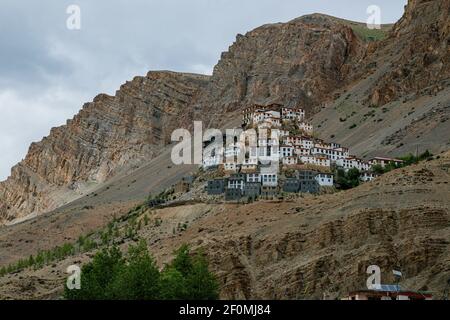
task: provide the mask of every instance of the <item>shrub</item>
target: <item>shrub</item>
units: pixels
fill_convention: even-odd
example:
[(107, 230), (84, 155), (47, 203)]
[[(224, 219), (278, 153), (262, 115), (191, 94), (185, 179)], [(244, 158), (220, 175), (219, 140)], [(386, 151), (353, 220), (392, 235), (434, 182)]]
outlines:
[(158, 299), (160, 290), (160, 276), (159, 271), (152, 257), (149, 255), (145, 241), (141, 241), (137, 246), (131, 246), (129, 250), (129, 255), (128, 262), (120, 267), (120, 269), (113, 280), (111, 291), (110, 298), (124, 300), (151, 300)]
[(375, 172), (373, 173), (379, 174), (383, 174), (385, 173), (385, 169), (380, 165), (376, 165), (372, 167), (372, 170)]
[(81, 290), (70, 290), (65, 286), (64, 298), (72, 300), (101, 300), (113, 298), (112, 286), (117, 275), (124, 266), (125, 262), (120, 251), (116, 246), (109, 249), (104, 249), (97, 253), (93, 259), (93, 261), (83, 266), (82, 270), (81, 285)]
[(347, 190), (356, 187), (360, 184), (360, 172), (357, 168), (353, 168), (346, 172), (342, 169), (337, 170), (337, 179), (336, 181), (339, 186), (339, 188), (343, 190)]
[(199, 253), (195, 258), (192, 263), (192, 270), (186, 277), (186, 281), (187, 299), (200, 300), (213, 300), (218, 299), (218, 284), (214, 275), (209, 272), (208, 268), (208, 264), (206, 258)]
[(172, 267), (166, 267), (161, 274), (160, 283), (160, 298), (164, 300), (182, 300), (188, 297), (187, 287), (185, 278), (180, 271)]

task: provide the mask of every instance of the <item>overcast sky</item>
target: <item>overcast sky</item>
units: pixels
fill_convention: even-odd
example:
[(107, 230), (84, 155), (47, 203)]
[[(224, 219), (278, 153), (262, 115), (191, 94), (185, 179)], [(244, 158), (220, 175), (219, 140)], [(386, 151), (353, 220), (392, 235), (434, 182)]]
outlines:
[[(380, 6), (382, 23), (393, 23), (401, 17), (406, 0), (248, 0), (86, 0), (82, 1), (42, 0), (37, 1), (19, 0), (1, 0), (0, 13), (0, 181), (10, 174), (10, 168), (24, 157), (31, 142), (40, 140), (49, 133), (51, 127), (62, 125), (78, 111), (84, 102), (91, 101), (95, 95), (102, 92), (113, 94), (121, 84), (137, 75), (143, 75), (150, 70), (170, 70), (210, 74), (222, 51), (226, 51), (235, 39), (237, 33), (245, 33), (265, 23), (285, 22), (305, 14), (317, 12), (363, 22), (367, 20), (366, 7), (374, 4)], [(81, 10), (81, 30), (69, 30), (65, 24), (69, 16), (66, 12), (68, 5), (77, 4)]]

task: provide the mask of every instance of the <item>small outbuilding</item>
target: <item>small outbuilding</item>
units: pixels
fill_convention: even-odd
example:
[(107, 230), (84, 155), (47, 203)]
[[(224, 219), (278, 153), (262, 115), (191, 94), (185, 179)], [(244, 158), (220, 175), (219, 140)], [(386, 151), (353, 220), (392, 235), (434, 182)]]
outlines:
[(299, 179), (297, 178), (288, 178), (284, 181), (282, 189), (284, 191), (282, 192), (292, 193), (296, 193), (300, 192), (300, 186), (301, 184)]
[(216, 179), (212, 180), (209, 180), (207, 184), (206, 189), (208, 195), (219, 195), (224, 193), (227, 184), (227, 180), (225, 179)]
[(238, 201), (243, 197), (243, 193), (241, 189), (237, 188), (227, 188), (225, 191), (225, 201)]
[(257, 182), (247, 182), (244, 187), (243, 191), (243, 195), (248, 198), (254, 198), (252, 199), (259, 197), (261, 194), (261, 183)]

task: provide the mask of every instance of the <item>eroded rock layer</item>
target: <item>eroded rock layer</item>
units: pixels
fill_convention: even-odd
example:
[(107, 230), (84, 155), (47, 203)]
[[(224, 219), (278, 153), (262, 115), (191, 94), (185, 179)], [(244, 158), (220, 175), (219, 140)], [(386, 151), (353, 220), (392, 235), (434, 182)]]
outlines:
[(99, 95), (90, 103), (85, 104), (80, 112), (64, 126), (52, 129), (49, 135), (39, 142), (31, 144), (26, 158), (12, 169), (11, 176), (4, 182), (0, 183), (0, 220), (6, 220), (25, 216), (31, 213), (39, 213), (53, 209), (65, 202), (65, 196), (57, 197), (58, 192), (71, 195), (71, 191), (82, 190), (87, 183), (101, 183), (113, 176), (120, 170), (129, 169), (153, 158), (170, 140), (171, 132), (177, 127), (178, 119), (187, 110), (192, 99), (207, 82), (209, 77), (205, 76), (167, 72), (150, 72), (144, 77), (137, 77), (121, 86), (115, 96)]

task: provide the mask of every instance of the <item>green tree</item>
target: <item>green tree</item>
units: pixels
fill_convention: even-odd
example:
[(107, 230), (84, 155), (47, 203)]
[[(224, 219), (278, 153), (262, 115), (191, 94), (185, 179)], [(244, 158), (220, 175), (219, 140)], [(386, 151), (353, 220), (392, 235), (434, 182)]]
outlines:
[(28, 259), (28, 264), (29, 266), (33, 266), (35, 264), (35, 260), (33, 256), (34, 255), (30, 255)]
[(45, 261), (44, 253), (41, 251), (39, 251), (35, 259), (35, 267), (36, 269), (42, 267), (44, 265)]
[(108, 299), (127, 300), (144, 300), (163, 299), (168, 300), (191, 299), (218, 299), (218, 284), (216, 278), (208, 269), (208, 263), (205, 257), (199, 253), (192, 257), (188, 246), (184, 245), (176, 251), (176, 255), (172, 263), (166, 266), (161, 273), (158, 269), (154, 260), (148, 251), (146, 241), (140, 241), (138, 245), (130, 247), (126, 258), (122, 257), (120, 250), (116, 247), (105, 249), (97, 253), (91, 262), (83, 266), (81, 276), (81, 290), (70, 290), (66, 288), (64, 295), (66, 299), (86, 300)]
[(337, 178), (336, 180), (338, 184), (340, 189), (347, 190), (356, 187), (360, 184), (360, 172), (357, 168), (352, 168), (346, 172), (342, 169), (338, 169), (336, 174)]
[(153, 259), (150, 255), (147, 249), (147, 245), (145, 241), (141, 240), (137, 246), (131, 246), (129, 250), (129, 255), (128, 262), (119, 273), (118, 273), (113, 285), (113, 299), (132, 300), (153, 300), (159, 298), (160, 288), (160, 276), (159, 271)]
[(347, 173), (347, 177), (348, 183), (349, 183), (351, 188), (357, 187), (360, 183), (360, 175), (361, 175), (360, 171), (356, 168), (352, 168)]
[(120, 251), (116, 246), (109, 249), (104, 249), (96, 254), (92, 261), (82, 267), (81, 280), (81, 290), (69, 290), (65, 285), (65, 291), (64, 295), (66, 299), (75, 300), (101, 300), (114, 298), (111, 288), (114, 281), (117, 275), (123, 268), (125, 262)]
[(204, 300), (218, 299), (218, 284), (216, 278), (208, 269), (208, 263), (205, 257), (201, 253), (197, 253), (194, 257), (191, 256), (189, 246), (187, 245), (182, 245), (175, 253), (175, 257), (171, 265), (167, 266), (167, 270), (172, 270), (172, 277), (177, 277), (173, 270), (178, 271), (181, 276), (185, 279), (184, 285), (185, 285), (185, 299)]
[(161, 279), (160, 287), (161, 291), (160, 294), (160, 298), (164, 300), (180, 300), (187, 299), (188, 296), (186, 280), (182, 273), (176, 269), (172, 267), (166, 267), (161, 274)]
[(420, 155), (418, 160), (421, 161), (431, 159), (433, 156), (433, 154), (427, 150), (425, 152)]
[(373, 172), (375, 172), (377, 174), (384, 174), (386, 172), (384, 168), (381, 165), (377, 164), (378, 165), (374, 165), (372, 168)]
[(208, 263), (205, 257), (201, 254), (197, 254), (193, 262), (193, 266), (191, 272), (186, 276), (187, 299), (200, 300), (215, 300), (219, 298), (218, 291), (218, 283), (214, 275), (208, 271)]
[(175, 258), (170, 266), (179, 271), (183, 276), (183, 277), (187, 277), (192, 271), (193, 267), (193, 264), (192, 259), (190, 255), (190, 250), (188, 246), (188, 245), (184, 244), (176, 251), (175, 252)]

